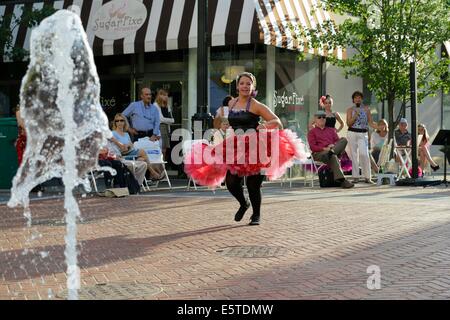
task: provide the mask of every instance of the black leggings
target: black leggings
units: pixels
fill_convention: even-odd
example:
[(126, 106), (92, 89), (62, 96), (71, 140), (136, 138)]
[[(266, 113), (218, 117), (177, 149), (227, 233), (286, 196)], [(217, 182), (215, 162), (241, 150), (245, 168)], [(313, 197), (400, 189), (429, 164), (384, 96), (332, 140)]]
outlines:
[[(248, 190), (250, 201), (252, 205), (253, 211), (253, 216), (260, 216), (261, 198), (261, 187), (264, 177), (263, 175), (259, 174), (257, 175), (247, 176), (246, 179), (247, 190)], [(243, 177), (231, 174), (228, 170), (226, 177), (226, 185), (231, 194), (237, 199), (241, 206), (246, 206), (246, 201), (243, 190), (242, 181), (243, 183)]]

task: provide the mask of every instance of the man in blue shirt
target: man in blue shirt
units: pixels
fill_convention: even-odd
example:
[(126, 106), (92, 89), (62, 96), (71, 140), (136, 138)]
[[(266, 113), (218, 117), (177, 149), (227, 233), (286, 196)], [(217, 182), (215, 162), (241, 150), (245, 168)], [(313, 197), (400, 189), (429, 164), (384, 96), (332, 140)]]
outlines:
[(151, 91), (148, 87), (141, 90), (141, 100), (139, 101), (133, 102), (121, 113), (130, 120), (130, 124), (129, 133), (133, 136), (133, 140), (136, 141), (140, 138), (148, 136), (153, 141), (159, 140), (160, 136), (160, 117), (158, 109), (151, 103)]

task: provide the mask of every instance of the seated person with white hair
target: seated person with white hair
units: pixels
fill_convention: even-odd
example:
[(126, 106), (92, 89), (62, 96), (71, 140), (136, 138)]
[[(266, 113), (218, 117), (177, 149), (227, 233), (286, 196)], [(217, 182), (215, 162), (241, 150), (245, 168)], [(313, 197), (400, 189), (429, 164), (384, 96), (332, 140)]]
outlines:
[[(409, 148), (411, 145), (411, 141), (412, 137), (410, 133), (409, 133), (407, 129), (408, 127), (408, 123), (407, 119), (403, 118), (401, 118), (398, 125), (398, 129), (394, 131), (394, 136), (396, 144), (396, 147), (403, 148)], [(399, 151), (403, 157), (407, 154), (406, 153), (405, 149), (400, 149)], [(396, 161), (400, 163), (400, 160), (396, 154)]]
[(408, 122), (405, 118), (401, 118), (399, 122), (398, 129), (394, 132), (396, 144), (399, 148), (400, 147), (410, 146), (412, 137), (411, 136), (407, 129), (408, 127)]
[(342, 188), (350, 188), (354, 187), (354, 184), (345, 179), (338, 157), (343, 153), (347, 144), (347, 138), (339, 138), (334, 128), (328, 127), (325, 126), (326, 118), (326, 113), (323, 111), (318, 111), (315, 115), (315, 125), (308, 133), (308, 141), (314, 160), (323, 162), (329, 166), (333, 172), (334, 180), (340, 184)]
[(213, 144), (216, 145), (220, 144), (223, 141), (228, 137), (228, 133), (227, 130), (228, 130), (230, 126), (227, 118), (222, 118), (220, 124), (220, 128), (216, 130), (213, 136)]

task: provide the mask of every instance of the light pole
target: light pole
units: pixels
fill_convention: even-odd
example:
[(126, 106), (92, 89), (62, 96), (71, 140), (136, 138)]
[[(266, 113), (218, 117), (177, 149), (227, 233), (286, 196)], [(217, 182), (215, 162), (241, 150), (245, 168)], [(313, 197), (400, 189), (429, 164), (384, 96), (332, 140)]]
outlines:
[(412, 125), (411, 129), (412, 139), (412, 152), (411, 156), (412, 162), (412, 178), (417, 180), (418, 176), (418, 170), (417, 147), (417, 82), (416, 61), (415, 54), (413, 58), (410, 62), (410, 78), (411, 112), (411, 119)]
[[(208, 83), (209, 79), (208, 64), (208, 8), (208, 0), (198, 0), (198, 32), (197, 61), (197, 113), (192, 117), (194, 136), (199, 135), (202, 130), (201, 135), (203, 134), (204, 130), (211, 128), (213, 119), (210, 113), (207, 112), (208, 106), (208, 90), (209, 88)], [(201, 129), (200, 128), (199, 123), (201, 123)]]

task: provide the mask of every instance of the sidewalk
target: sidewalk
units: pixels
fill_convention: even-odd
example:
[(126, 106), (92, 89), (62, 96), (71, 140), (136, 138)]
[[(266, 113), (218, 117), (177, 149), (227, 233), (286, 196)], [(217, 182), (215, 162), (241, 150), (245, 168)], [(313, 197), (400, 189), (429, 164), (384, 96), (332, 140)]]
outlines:
[[(450, 189), (443, 186), (425, 188), (415, 187), (365, 186), (361, 183), (351, 190), (305, 188), (296, 183), (292, 189), (272, 183), (263, 187), (262, 226), (247, 226), (250, 211), (239, 224), (232, 220), (238, 206), (225, 189), (214, 193), (209, 190), (187, 191), (185, 187), (169, 191), (163, 189), (125, 198), (115, 199), (88, 196), (79, 200), (83, 221), (78, 226), (78, 238), (80, 245), (79, 265), (81, 269), (81, 298), (100, 299), (376, 299), (450, 299), (450, 215)], [(31, 201), (33, 225), (28, 229), (20, 209), (8, 209), (4, 203), (0, 204), (0, 299), (65, 299), (66, 281), (64, 255), (64, 240), (65, 230), (63, 201), (59, 199)], [(380, 290), (366, 284), (376, 267), (380, 269)]]

